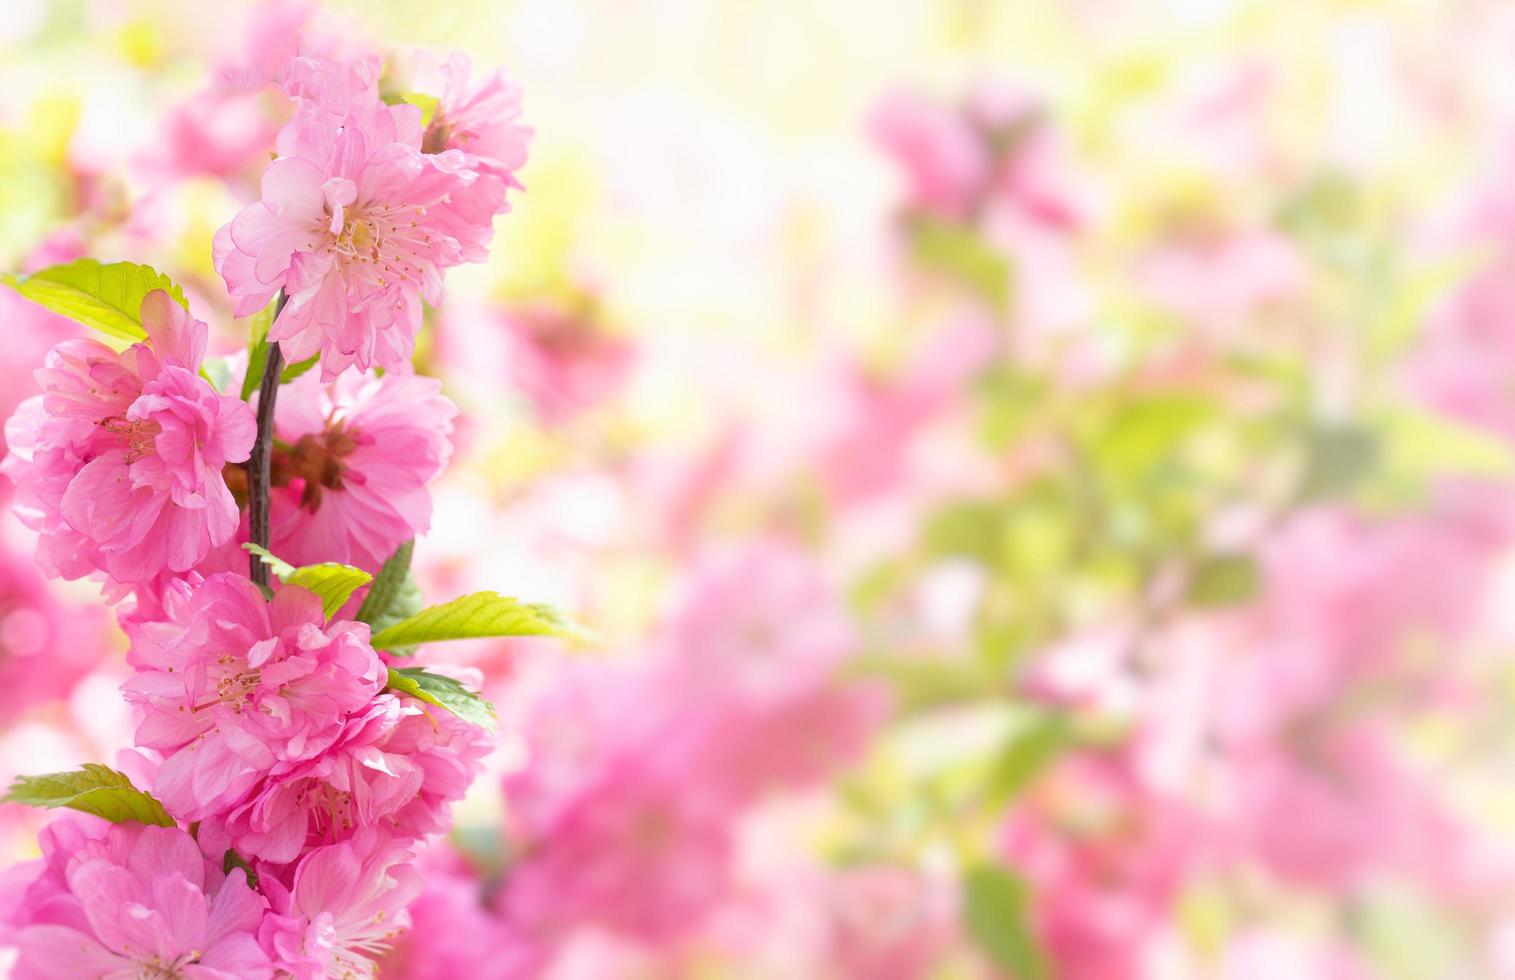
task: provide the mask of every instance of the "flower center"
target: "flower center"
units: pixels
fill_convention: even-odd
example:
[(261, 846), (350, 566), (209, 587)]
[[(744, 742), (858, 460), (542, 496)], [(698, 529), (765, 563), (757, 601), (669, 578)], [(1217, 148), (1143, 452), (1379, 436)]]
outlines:
[(100, 427), (115, 436), (126, 448), (126, 463), (133, 463), (154, 451), (154, 439), (161, 431), (161, 424), (151, 419), (129, 420), (123, 416), (109, 416), (100, 421)]
[(408, 204), (394, 205), (371, 204), (348, 209), (340, 232), (330, 237), (325, 250), (334, 255), (340, 267), (348, 276), (382, 289), (397, 281), (417, 282), (421, 279), (425, 253), (431, 248), (431, 234), (420, 228), (420, 219), (426, 213), (423, 207)]
[(304, 481), (299, 505), (313, 513), (318, 510), (324, 490), (341, 490), (347, 480), (361, 480), (360, 476), (350, 471), (344, 460), (359, 446), (359, 436), (343, 423), (330, 421), (320, 434), (309, 433), (302, 436), (285, 452), (276, 452), (272, 461), (272, 482), (274, 486), (287, 486), (296, 478)]

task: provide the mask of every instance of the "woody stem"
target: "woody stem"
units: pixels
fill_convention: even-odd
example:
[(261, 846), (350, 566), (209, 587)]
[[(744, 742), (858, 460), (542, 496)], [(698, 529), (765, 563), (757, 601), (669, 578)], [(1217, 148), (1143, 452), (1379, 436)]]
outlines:
[[(270, 342), (260, 386), (257, 413), (257, 436), (249, 460), (249, 513), (251, 542), (266, 549), (270, 539), (269, 521), (271, 468), (271, 452), (274, 439), (274, 413), (283, 363), (282, 353), (278, 342)], [(250, 578), (261, 587), (266, 588), (269, 583), (269, 568), (258, 555), (250, 555)], [(277, 321), (287, 301), (287, 295), (281, 290), (276, 300), (273, 321)]]

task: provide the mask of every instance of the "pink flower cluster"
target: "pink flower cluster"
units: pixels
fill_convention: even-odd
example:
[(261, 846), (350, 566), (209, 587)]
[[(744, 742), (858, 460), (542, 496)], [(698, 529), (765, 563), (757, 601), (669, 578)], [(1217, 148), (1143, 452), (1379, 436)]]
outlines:
[(492, 217), (508, 209), (507, 190), (519, 186), (513, 174), (524, 162), (529, 131), (518, 125), (519, 95), (496, 74), (472, 89), (467, 85), (467, 62), (460, 57), (447, 65), (445, 89), (428, 125), (419, 107), (405, 103), (390, 105), (379, 99), (377, 67), (369, 60), (343, 64), (304, 57), (295, 59), (284, 75), (284, 91), (295, 99), (294, 117), (277, 135), (278, 156), (262, 175), (261, 200), (245, 208), (215, 235), (214, 258), (242, 317), (262, 309), (281, 289), (288, 301), (268, 334), (293, 362), (320, 355), (323, 379), (331, 380), (350, 366), (405, 370), (422, 323), (422, 300), (434, 306), (443, 302), (443, 270), (460, 263), (483, 261), (492, 233)]
[(142, 584), (165, 572), (188, 572), (236, 531), (238, 509), (222, 476), (223, 466), (247, 460), (256, 430), (251, 410), (238, 399), (222, 395), (197, 374), (205, 354), (206, 329), (160, 289), (145, 296), (140, 315), (149, 338), (120, 353), (93, 339), (67, 340), (51, 350), (36, 376), (44, 392), (25, 401), (5, 424), (10, 452), (0, 468), (16, 485), (15, 511), (39, 536), (38, 561), (49, 574), (75, 579), (98, 571), (121, 583)]
[[(383, 952), (408, 924), (406, 908), (421, 888), (414, 849), (450, 826), (449, 809), (481, 771), (489, 735), (435, 700), (398, 692), (368, 623), (328, 612), (321, 595), (295, 584), (254, 582), (242, 544), (249, 536), (254, 441), (272, 450), (264, 495), (273, 552), (294, 565), (351, 564), (372, 572), (428, 527), (432, 506), (428, 484), (448, 463), (455, 409), (435, 380), (410, 373), (409, 356), (425, 302), (440, 303), (444, 268), (481, 259), (527, 150), (517, 91), (497, 74), (472, 87), (461, 57), (442, 66), (442, 92), (428, 125), (418, 107), (379, 99), (380, 58), (265, 36), (243, 72), (206, 96), (209, 106), (241, 105), (277, 84), (291, 111), (262, 180), (263, 195), (216, 235), (215, 259), (242, 316), (260, 310), (278, 292), (287, 300), (267, 336), (291, 363), (320, 354), (321, 369), (288, 382), (263, 433), (248, 401), (218, 390), (204, 369), (208, 329), (166, 290), (149, 291), (136, 312), (147, 337), (122, 352), (95, 339), (67, 339), (51, 349), (36, 377), (42, 393), (23, 402), (5, 425), (9, 451), (0, 468), (15, 484), (14, 511), (38, 534), (37, 561), (53, 577), (101, 576), (112, 601), (134, 593), (119, 620), (130, 642), (123, 693), (135, 716), (135, 746), (122, 763), (173, 820), (173, 827), (75, 817), (51, 825), (42, 840), (43, 859), (0, 880), (0, 945), (17, 949), (16, 977), (143, 976), (201, 978), (372, 976)], [(234, 145), (202, 168), (229, 177), (247, 154)], [(280, 22), (301, 23), (305, 12), (290, 8)]]

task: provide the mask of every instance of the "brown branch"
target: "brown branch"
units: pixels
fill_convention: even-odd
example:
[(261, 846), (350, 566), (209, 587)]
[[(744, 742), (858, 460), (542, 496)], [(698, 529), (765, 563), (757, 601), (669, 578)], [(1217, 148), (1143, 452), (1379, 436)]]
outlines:
[[(270, 539), (269, 521), (272, 441), (274, 436), (274, 412), (283, 364), (282, 353), (278, 342), (268, 342), (268, 352), (260, 387), (257, 414), (257, 435), (248, 463), (250, 540), (266, 550)], [(251, 580), (266, 590), (269, 583), (269, 568), (257, 554), (249, 555)], [(277, 297), (273, 320), (277, 321), (287, 301), (285, 293), (281, 290)]]

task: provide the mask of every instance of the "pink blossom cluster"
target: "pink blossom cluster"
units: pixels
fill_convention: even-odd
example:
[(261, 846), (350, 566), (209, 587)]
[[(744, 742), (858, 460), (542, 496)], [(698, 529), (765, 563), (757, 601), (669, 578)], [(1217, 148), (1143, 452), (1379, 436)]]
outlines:
[(348, 367), (405, 370), (422, 323), (422, 301), (437, 307), (443, 300), (443, 271), (459, 263), (483, 261), (492, 233), (492, 218), (508, 209), (507, 191), (520, 187), (513, 174), (524, 162), (529, 131), (518, 124), (519, 93), (496, 74), (470, 87), (467, 59), (459, 54), (443, 68), (445, 85), (428, 121), (416, 104), (388, 104), (379, 96), (379, 66), (373, 57), (339, 62), (302, 55), (288, 62), (282, 88), (293, 101), (293, 118), (277, 133), (278, 156), (262, 175), (260, 200), (246, 207), (214, 237), (215, 264), (235, 299), (237, 316), (261, 311), (281, 290), (287, 300), (268, 334), (293, 362), (319, 355), (323, 380), (332, 380)]
[[(219, 114), (277, 89), (290, 111), (262, 180), (263, 194), (216, 235), (215, 260), (243, 317), (282, 297), (266, 342), (292, 364), (319, 355), (321, 367), (249, 400), (218, 390), (206, 363), (208, 326), (192, 317), (181, 295), (157, 288), (121, 312), (145, 334), (123, 350), (96, 339), (67, 339), (50, 349), (35, 378), (42, 392), (21, 403), (5, 426), (9, 451), (0, 469), (15, 484), (14, 511), (37, 535), (37, 561), (51, 577), (98, 577), (112, 602), (132, 595), (119, 618), (129, 642), (124, 696), (134, 714), (135, 746), (120, 763), (174, 826), (72, 815), (44, 832), (41, 860), (9, 871), (0, 888), (0, 945), (17, 949), (16, 977), (147, 976), (215, 978), (374, 976), (378, 958), (408, 925), (406, 907), (421, 889), (413, 858), (420, 843), (450, 828), (450, 809), (481, 771), (490, 736), (436, 699), (392, 687), (391, 654), (374, 649), (372, 626), (355, 618), (367, 592), (347, 590), (341, 611), (299, 583), (259, 583), (241, 546), (250, 539), (254, 507), (265, 507), (272, 552), (291, 565), (372, 573), (430, 526), (432, 481), (448, 463), (455, 410), (436, 380), (412, 374), (408, 360), (425, 301), (440, 304), (444, 268), (481, 259), (526, 154), (518, 91), (497, 73), (472, 86), (461, 55), (441, 66), (442, 90), (428, 122), (416, 105), (379, 98), (380, 57), (274, 33), (258, 38), (249, 69), (223, 80), (210, 105), (175, 122), (186, 141)], [(203, 169), (229, 176), (246, 148), (221, 147)], [(267, 447), (267, 476), (251, 460), (258, 441)], [(273, 408), (262, 432), (254, 410)]]

